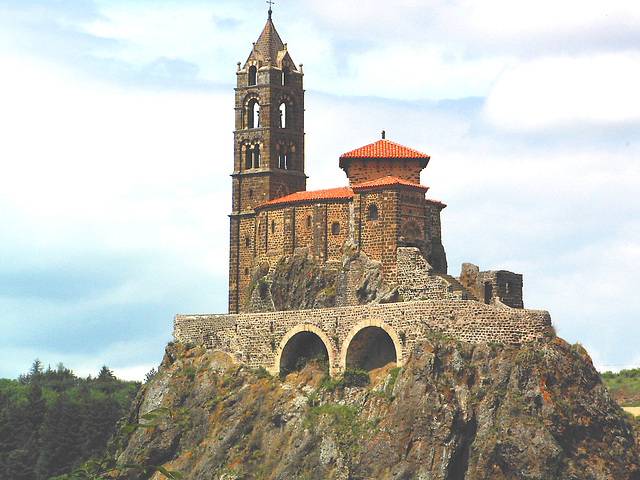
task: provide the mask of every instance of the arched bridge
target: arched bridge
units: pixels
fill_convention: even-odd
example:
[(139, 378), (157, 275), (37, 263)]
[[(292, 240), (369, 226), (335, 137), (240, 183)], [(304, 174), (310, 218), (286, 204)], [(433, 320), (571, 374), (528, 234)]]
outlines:
[(437, 333), (464, 341), (479, 343), (495, 342), (518, 344), (532, 341), (546, 333), (552, 323), (547, 311), (498, 308), (471, 300), (425, 300), (390, 304), (248, 314), (208, 315), (177, 315), (174, 320), (174, 337), (176, 341), (194, 343), (231, 354), (236, 361), (247, 363), (251, 368), (263, 367), (273, 374), (283, 369), (293, 369), (302, 358), (326, 357), (329, 363), (329, 371), (332, 376), (343, 372), (345, 368), (356, 368), (368, 370), (394, 362), (402, 366), (415, 342)]

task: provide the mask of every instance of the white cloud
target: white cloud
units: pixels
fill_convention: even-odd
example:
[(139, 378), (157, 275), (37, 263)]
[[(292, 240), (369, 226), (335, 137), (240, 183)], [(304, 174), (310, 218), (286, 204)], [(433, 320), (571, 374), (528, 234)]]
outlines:
[(486, 99), (485, 112), (487, 119), (498, 128), (510, 131), (527, 131), (565, 129), (586, 124), (602, 124), (640, 121), (640, 98), (637, 87), (640, 83), (640, 55), (624, 54), (571, 58), (563, 57), (542, 59), (520, 64), (502, 73)]
[[(461, 261), (474, 261), (484, 268), (505, 268), (525, 273), (527, 305), (550, 309), (559, 331), (573, 341), (596, 346), (603, 363), (636, 358), (634, 341), (620, 332), (634, 325), (638, 291), (637, 186), (640, 182), (638, 112), (637, 2), (491, 2), (402, 0), (393, 5), (379, 0), (368, 2), (298, 2), (294, 8), (277, 4), (274, 20), (295, 61), (305, 63), (307, 168), (310, 190), (347, 184), (337, 165), (339, 154), (378, 139), (383, 128), (388, 138), (428, 153), (433, 157), (422, 178), (432, 196), (450, 205), (443, 213), (444, 240), (452, 273), (457, 274)], [(26, 372), (35, 356), (95, 375), (104, 362), (122, 376), (144, 374), (169, 338), (173, 314), (225, 312), (235, 62), (246, 58), (266, 19), (266, 6), (249, 17), (240, 2), (134, 2), (109, 0), (75, 15), (30, 16), (14, 4), (0, 20), (2, 47), (0, 87), (3, 174), (0, 178), (0, 215), (4, 224), (0, 274), (12, 293), (3, 292), (1, 326), (12, 345), (8, 362)], [(155, 82), (141, 77), (155, 73), (186, 82)], [(202, 89), (206, 83), (224, 82), (223, 92)], [(490, 92), (482, 111), (482, 98), (462, 98)], [(29, 325), (19, 337), (15, 324)], [(3, 365), (3, 375), (11, 375), (16, 369)], [(13, 348), (32, 339), (33, 347)], [(51, 20), (57, 28), (39, 28)], [(147, 335), (139, 344), (130, 338)]]

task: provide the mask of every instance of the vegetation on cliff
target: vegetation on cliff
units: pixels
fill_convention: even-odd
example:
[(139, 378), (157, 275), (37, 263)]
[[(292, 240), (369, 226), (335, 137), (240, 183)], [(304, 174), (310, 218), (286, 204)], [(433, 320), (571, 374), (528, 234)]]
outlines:
[(601, 378), (615, 401), (622, 406), (629, 407), (640, 407), (640, 367), (633, 369), (624, 369), (616, 373), (608, 371), (601, 374)]
[(518, 348), (499, 345), (481, 346), (432, 337), (417, 346), (402, 369), (391, 364), (371, 372), (371, 384), (361, 387), (349, 386), (349, 382), (328, 383), (321, 367), (312, 362), (281, 380), (233, 363), (225, 354), (175, 344), (168, 347), (159, 375), (143, 387), (133, 406), (128, 421), (133, 424), (145, 413), (164, 406), (175, 413), (160, 420), (157, 425), (131, 434), (119, 461), (160, 465), (194, 479), (405, 479), (424, 478), (445, 480), (498, 479), (640, 480), (640, 451), (632, 424), (607, 392), (584, 349), (556, 338)]

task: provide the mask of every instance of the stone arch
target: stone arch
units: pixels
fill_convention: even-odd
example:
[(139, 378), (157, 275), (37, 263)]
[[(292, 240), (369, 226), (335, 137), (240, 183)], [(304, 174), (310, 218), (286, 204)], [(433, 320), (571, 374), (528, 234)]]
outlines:
[(326, 335), (319, 327), (309, 324), (299, 324), (288, 331), (282, 339), (277, 349), (274, 363), (270, 373), (275, 374), (279, 372), (281, 367), (291, 363), (300, 356), (298, 352), (305, 349), (308, 340), (318, 339), (322, 343), (327, 354), (329, 366), (329, 373), (333, 375), (335, 356), (329, 339)]
[(293, 169), (295, 146), (292, 141), (279, 140), (276, 145), (277, 159), (277, 168), (290, 170)]
[(241, 144), (241, 154), (243, 158), (244, 169), (247, 170), (253, 168), (259, 168), (261, 163), (261, 143), (258, 141), (246, 141)]
[(280, 128), (288, 128), (288, 124), (287, 109), (288, 111), (287, 103), (283, 101), (284, 102), (281, 102), (279, 106)]
[(260, 105), (258, 96), (254, 93), (253, 93), (245, 98), (244, 121), (244, 125), (246, 129), (259, 128), (260, 124)]
[[(361, 322), (353, 327), (343, 342), (340, 353), (340, 367), (343, 371), (347, 366), (352, 367), (353, 360), (350, 355), (350, 348), (352, 356), (355, 353), (352, 348), (363, 347), (370, 348), (369, 342), (372, 342), (376, 348), (381, 347), (382, 352), (376, 352), (383, 355), (380, 360), (384, 361), (388, 359), (390, 352), (387, 350), (392, 347), (397, 367), (403, 365), (404, 361), (402, 348), (402, 344), (395, 330), (387, 324), (377, 319), (369, 319)], [(369, 369), (377, 368), (376, 362), (370, 359), (373, 366)], [(355, 368), (366, 369), (358, 365)], [(361, 355), (360, 360), (365, 359)]]
[(279, 123), (279, 127), (285, 129), (292, 127), (292, 113), (296, 107), (295, 99), (293, 96), (286, 94), (280, 96), (277, 103), (278, 109)]
[(257, 84), (257, 68), (255, 65), (251, 65), (248, 70), (248, 86), (252, 86)]

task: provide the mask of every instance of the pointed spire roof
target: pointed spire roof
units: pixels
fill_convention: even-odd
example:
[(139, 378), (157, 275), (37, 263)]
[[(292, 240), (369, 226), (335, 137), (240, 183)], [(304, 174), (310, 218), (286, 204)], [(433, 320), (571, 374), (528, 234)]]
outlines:
[(283, 50), (285, 50), (285, 46), (276, 30), (271, 17), (271, 11), (270, 9), (268, 19), (266, 24), (255, 45), (255, 49), (258, 50), (265, 60), (270, 59), (271, 62), (275, 62), (278, 57), (278, 53)]

